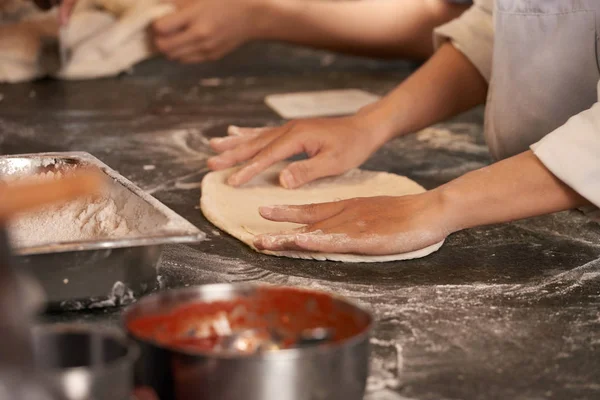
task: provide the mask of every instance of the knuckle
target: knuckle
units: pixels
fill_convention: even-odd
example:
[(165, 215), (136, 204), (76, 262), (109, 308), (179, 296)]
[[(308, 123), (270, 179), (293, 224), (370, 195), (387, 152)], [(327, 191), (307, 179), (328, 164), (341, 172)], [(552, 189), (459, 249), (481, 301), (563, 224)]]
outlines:
[(211, 34), (211, 30), (209, 28), (201, 26), (196, 26), (198, 27), (194, 27), (192, 32), (195, 38), (199, 39), (203, 39), (207, 38), (212, 35)]
[(309, 167), (304, 163), (297, 163), (289, 166), (290, 173), (298, 180), (303, 181), (307, 179), (310, 175), (311, 171)]
[(320, 209), (320, 208), (319, 204), (307, 204), (309, 205), (305, 205), (303, 211), (306, 215), (312, 216), (317, 215)]
[[(220, 58), (218, 54), (216, 53), (208, 53), (205, 58), (211, 61), (216, 61)], [(210, 49), (208, 49), (208, 51), (213, 51)]]

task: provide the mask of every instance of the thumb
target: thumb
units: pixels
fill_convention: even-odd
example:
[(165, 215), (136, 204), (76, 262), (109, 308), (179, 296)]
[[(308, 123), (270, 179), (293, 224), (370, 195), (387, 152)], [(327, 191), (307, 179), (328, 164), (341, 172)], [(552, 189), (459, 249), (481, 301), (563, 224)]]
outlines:
[(229, 125), (226, 133), (230, 136), (255, 136), (274, 129), (273, 127), (260, 127), (256, 128), (248, 127), (241, 127), (233, 125)]
[(184, 29), (188, 24), (191, 17), (189, 11), (179, 9), (171, 13), (161, 17), (154, 21), (152, 25), (155, 34), (160, 35), (170, 35), (174, 33), (178, 32)]
[(287, 189), (294, 189), (320, 178), (337, 175), (338, 171), (331, 159), (331, 158), (324, 154), (305, 160), (291, 163), (290, 165), (281, 172), (279, 178), (281, 186)]

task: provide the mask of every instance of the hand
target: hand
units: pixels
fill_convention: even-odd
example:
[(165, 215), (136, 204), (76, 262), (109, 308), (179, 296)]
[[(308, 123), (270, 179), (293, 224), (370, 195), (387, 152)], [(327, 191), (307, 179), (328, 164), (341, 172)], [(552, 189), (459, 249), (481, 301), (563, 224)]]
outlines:
[(157, 49), (170, 59), (185, 63), (197, 63), (209, 60), (219, 59), (244, 43), (257, 37), (260, 21), (266, 14), (261, 7), (265, 0), (175, 0), (177, 11), (156, 21), (153, 26), (155, 35), (154, 42)]
[(132, 400), (159, 400), (158, 396), (156, 394), (152, 388), (148, 387), (139, 387), (134, 390), (134, 392), (132, 398)]
[(276, 234), (259, 235), (255, 238), (254, 245), (261, 250), (281, 251), (287, 250), (370, 255), (388, 255), (404, 253), (423, 249), (441, 241), (456, 230), (451, 225), (443, 198), (436, 190), (424, 193), (399, 197), (382, 197), (358, 198), (328, 203), (297, 206), (283, 206), (261, 207), (259, 211), (264, 218), (279, 222), (293, 222), (307, 225), (294, 231)]
[(280, 175), (280, 184), (287, 189), (296, 188), (319, 178), (337, 175), (359, 166), (385, 142), (385, 137), (376, 130), (377, 124), (357, 114), (356, 116), (331, 119), (317, 119), (293, 121), (276, 128), (244, 128), (230, 127), (229, 137), (212, 139), (210, 144), (213, 149), (221, 154), (208, 160), (209, 169), (220, 170), (234, 166), (239, 163), (247, 162), (246, 166), (229, 178), (228, 183), (234, 186), (242, 185), (273, 164), (297, 154), (306, 153), (310, 159), (291, 163)]
[(61, 25), (63, 25), (67, 23), (74, 8), (78, 0), (62, 0), (59, 10), (59, 20)]

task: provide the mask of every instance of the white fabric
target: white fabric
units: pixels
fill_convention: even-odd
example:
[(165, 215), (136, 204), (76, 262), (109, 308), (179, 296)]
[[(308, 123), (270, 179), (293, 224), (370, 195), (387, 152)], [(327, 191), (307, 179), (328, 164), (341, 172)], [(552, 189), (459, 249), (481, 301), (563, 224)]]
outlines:
[(446, 40), (451, 40), (454, 46), (466, 56), (475, 66), (486, 80), (489, 81), (492, 73), (492, 58), (494, 39), (493, 15), (494, 0), (475, 0), (474, 5), (465, 12), (458, 18), (434, 30), (434, 44), (436, 48), (440, 47)]
[(600, 208), (600, 81), (598, 87), (598, 98), (599, 102), (589, 109), (571, 118), (568, 122), (533, 145), (531, 147), (536, 155), (552, 173), (596, 206)]
[(65, 42), (70, 54), (67, 65), (60, 66), (58, 47), (58, 27), (56, 11), (28, 13), (19, 21), (0, 24), (0, 82), (17, 82), (34, 79), (45, 76), (52, 76), (64, 79), (88, 79), (116, 75), (130, 68), (137, 63), (152, 56), (154, 52), (148, 31), (149, 25), (155, 20), (173, 11), (174, 7), (159, 0), (80, 0), (77, 4), (68, 27)]

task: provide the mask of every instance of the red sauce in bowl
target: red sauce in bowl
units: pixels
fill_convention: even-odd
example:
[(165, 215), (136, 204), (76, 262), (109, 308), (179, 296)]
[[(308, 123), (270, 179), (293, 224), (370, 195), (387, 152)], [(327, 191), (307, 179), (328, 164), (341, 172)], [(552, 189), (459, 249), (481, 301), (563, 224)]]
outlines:
[(222, 301), (185, 303), (156, 314), (136, 317), (127, 323), (128, 330), (136, 338), (173, 349), (189, 352), (219, 352), (222, 338), (236, 332), (251, 330), (257, 333), (256, 338), (269, 337), (269, 332), (276, 331), (281, 335), (282, 340), (279, 348), (286, 348), (295, 343), (295, 338), (307, 329), (322, 328), (331, 329), (333, 342), (340, 342), (366, 331), (371, 320), (362, 313), (357, 313), (356, 308), (323, 293), (286, 288), (257, 288), (251, 296)]

